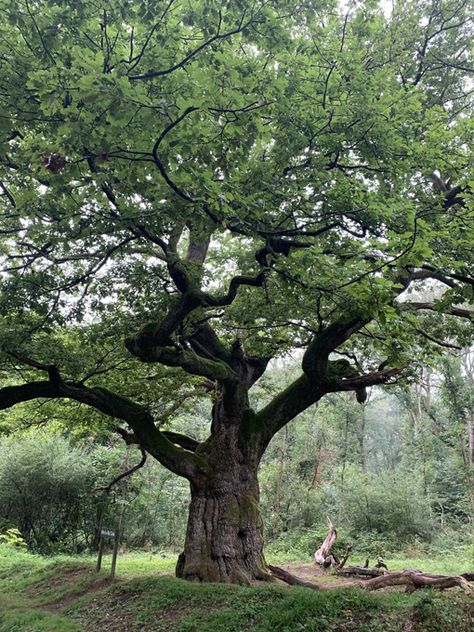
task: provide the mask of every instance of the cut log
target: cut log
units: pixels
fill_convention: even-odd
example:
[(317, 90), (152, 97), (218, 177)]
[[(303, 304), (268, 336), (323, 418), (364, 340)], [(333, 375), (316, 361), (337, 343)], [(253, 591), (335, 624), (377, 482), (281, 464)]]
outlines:
[[(391, 586), (406, 586), (407, 592), (412, 592), (421, 588), (445, 589), (453, 587), (459, 587), (466, 593), (474, 594), (474, 586), (470, 585), (470, 581), (474, 581), (474, 573), (467, 573), (457, 576), (450, 576), (427, 574), (409, 571), (404, 571), (397, 573), (384, 573), (380, 576), (365, 580), (357, 580), (338, 585), (325, 586), (317, 584), (304, 580), (293, 575), (287, 571), (278, 567), (267, 565), (273, 576), (291, 585), (296, 585), (305, 587), (315, 590), (319, 590), (360, 588), (370, 591), (382, 589)], [(381, 571), (381, 569), (364, 569), (367, 570), (376, 570)]]
[(326, 568), (331, 565), (337, 565), (339, 562), (332, 552), (331, 550), (337, 538), (337, 531), (328, 516), (327, 520), (329, 532), (324, 541), (314, 555), (315, 563), (320, 565)]

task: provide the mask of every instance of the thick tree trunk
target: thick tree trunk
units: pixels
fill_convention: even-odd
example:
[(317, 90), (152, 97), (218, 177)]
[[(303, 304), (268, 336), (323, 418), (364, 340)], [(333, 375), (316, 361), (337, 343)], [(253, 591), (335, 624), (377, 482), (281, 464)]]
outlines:
[(190, 507), (184, 553), (181, 558), (177, 568), (177, 576), (194, 581), (225, 582), (247, 584), (252, 580), (268, 578), (263, 555), (263, 544), (262, 523), (259, 507), (259, 494), (257, 478), (257, 465), (248, 463), (232, 463), (231, 454), (222, 454), (219, 470), (213, 472), (201, 486), (192, 485)]
[(239, 379), (221, 383), (219, 393), (214, 404), (210, 437), (196, 449), (196, 456), (202, 459), (206, 466), (201, 475), (191, 480), (191, 499), (184, 551), (178, 563), (176, 571), (177, 575), (187, 580), (247, 584), (253, 580), (271, 580), (263, 555), (263, 526), (260, 513), (257, 471), (263, 448), (261, 429), (254, 425), (255, 415), (249, 405), (248, 390), (255, 378), (253, 365), (247, 361), (239, 344), (235, 344), (233, 353), (235, 372), (239, 374)]
[(189, 580), (246, 584), (256, 579), (272, 579), (267, 571), (263, 555), (263, 526), (259, 508), (258, 465), (262, 453), (259, 433), (249, 430), (254, 414), (248, 403), (248, 378), (242, 369), (242, 379), (236, 382), (224, 384), (214, 406), (210, 438), (195, 451), (207, 465), (207, 473), (191, 481), (191, 499), (184, 552), (177, 569), (177, 575)]

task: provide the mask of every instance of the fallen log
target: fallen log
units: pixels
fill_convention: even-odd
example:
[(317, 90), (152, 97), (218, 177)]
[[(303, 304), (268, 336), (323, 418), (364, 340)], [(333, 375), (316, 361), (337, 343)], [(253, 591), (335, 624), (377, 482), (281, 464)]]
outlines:
[(364, 578), (369, 578), (378, 577), (385, 574), (389, 571), (384, 570), (381, 568), (371, 568), (359, 566), (348, 566), (348, 567), (336, 569), (336, 574), (342, 576), (354, 576)]
[(421, 588), (425, 588), (444, 589), (454, 587), (460, 587), (464, 592), (474, 594), (474, 587), (470, 585), (469, 581), (461, 576), (427, 575), (417, 572), (403, 571), (399, 573), (389, 573), (379, 577), (363, 582), (363, 587), (367, 590), (377, 590), (388, 586), (399, 585), (405, 585), (407, 592), (412, 592)]
[(370, 591), (377, 590), (390, 586), (405, 585), (407, 592), (412, 592), (421, 588), (430, 588), (440, 590), (455, 587), (459, 587), (466, 593), (474, 594), (474, 586), (470, 585), (470, 581), (474, 581), (474, 573), (467, 573), (457, 576), (436, 575), (410, 571), (404, 571), (396, 573), (384, 573), (380, 576), (365, 580), (357, 580), (338, 585), (325, 586), (308, 581), (297, 577), (285, 570), (279, 567), (268, 565), (269, 570), (273, 576), (291, 585), (302, 586), (317, 591), (321, 590), (359, 588)]
[(298, 577), (279, 567), (268, 564), (268, 568), (274, 577), (281, 580), (290, 585), (302, 586), (316, 590), (322, 590), (325, 588), (323, 586), (311, 582)]

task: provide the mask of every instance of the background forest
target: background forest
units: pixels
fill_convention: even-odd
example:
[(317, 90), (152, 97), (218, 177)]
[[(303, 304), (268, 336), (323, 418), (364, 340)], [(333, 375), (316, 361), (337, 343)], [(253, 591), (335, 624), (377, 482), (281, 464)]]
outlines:
[[(417, 379), (382, 390), (374, 388), (365, 404), (359, 404), (353, 393), (331, 394), (279, 432), (273, 439), (260, 468), (260, 484), (267, 554), (289, 559), (303, 559), (310, 556), (325, 535), (327, 514), (339, 526), (339, 547), (350, 542), (357, 553), (376, 555), (404, 551), (415, 554), (443, 550), (447, 547), (472, 545), (474, 510), (474, 353), (465, 352), (444, 356), (434, 366), (424, 368)], [(96, 547), (99, 521), (113, 525), (123, 510), (124, 514), (123, 546), (129, 549), (144, 548), (155, 553), (180, 552), (184, 538), (189, 495), (187, 483), (151, 459), (138, 471), (114, 485), (108, 492), (103, 489), (117, 476), (140, 461), (139, 450), (105, 434), (94, 436), (78, 422), (65, 424), (60, 412), (47, 429), (41, 427), (50, 417), (44, 405), (2, 414), (2, 434), (16, 433), (0, 442), (0, 532), (17, 527), (31, 549), (45, 553), (80, 552)], [(200, 439), (206, 435), (209, 417), (208, 402), (185, 398), (172, 427)], [(293, 378), (292, 362), (280, 362), (275, 365), (253, 394), (260, 404)]]

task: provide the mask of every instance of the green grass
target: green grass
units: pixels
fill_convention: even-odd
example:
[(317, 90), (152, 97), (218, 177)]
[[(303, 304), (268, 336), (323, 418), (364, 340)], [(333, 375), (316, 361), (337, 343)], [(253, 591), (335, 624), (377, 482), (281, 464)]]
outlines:
[[(410, 595), (396, 591), (370, 593), (360, 590), (333, 590), (321, 592), (270, 584), (248, 588), (213, 584), (192, 584), (173, 578), (174, 556), (164, 557), (140, 553), (130, 553), (119, 556), (117, 581), (111, 584), (107, 577), (110, 558), (105, 557), (103, 573), (95, 574), (93, 557), (66, 557), (46, 558), (0, 546), (0, 632), (152, 632), (299, 632), (399, 632), (407, 628), (414, 632), (470, 632), (474, 627), (474, 599), (456, 590), (444, 592), (420, 591)], [(449, 557), (440, 559), (390, 559), (392, 568), (419, 567), (429, 571), (458, 572), (472, 568), (471, 561)], [(272, 559), (275, 564), (282, 560)]]

